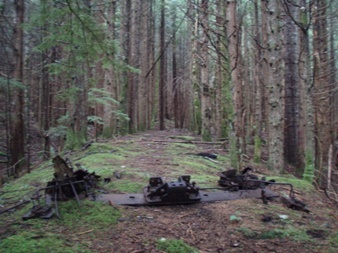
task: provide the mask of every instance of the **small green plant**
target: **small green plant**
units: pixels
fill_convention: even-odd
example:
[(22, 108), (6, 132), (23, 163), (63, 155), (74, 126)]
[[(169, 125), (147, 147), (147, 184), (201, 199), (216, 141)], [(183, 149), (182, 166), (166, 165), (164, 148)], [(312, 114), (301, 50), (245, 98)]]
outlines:
[(235, 215), (231, 215), (229, 219), (230, 219), (230, 221), (234, 222), (238, 222), (242, 220), (241, 218)]
[(296, 228), (292, 226), (287, 226), (287, 227), (280, 229), (282, 228), (278, 228), (270, 230), (264, 231), (260, 234), (259, 239), (267, 239), (280, 238), (284, 238), (286, 237), (295, 241), (310, 241), (311, 239), (309, 235), (307, 234), (305, 230), (301, 230)]
[(157, 248), (166, 252), (167, 253), (198, 253), (198, 250), (192, 247), (187, 244), (182, 240), (170, 239), (169, 239), (162, 238), (157, 241)]
[(239, 227), (241, 228), (236, 229), (240, 232), (247, 238), (256, 238), (257, 234), (258, 233), (249, 228), (243, 227)]

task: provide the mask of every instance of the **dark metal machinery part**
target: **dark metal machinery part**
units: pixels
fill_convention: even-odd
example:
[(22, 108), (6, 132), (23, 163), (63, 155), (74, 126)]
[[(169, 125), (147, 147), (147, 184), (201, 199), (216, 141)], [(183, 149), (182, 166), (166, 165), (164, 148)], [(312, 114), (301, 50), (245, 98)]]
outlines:
[[(232, 200), (247, 198), (264, 198), (266, 199), (280, 196), (278, 194), (266, 188), (262, 189), (249, 189), (233, 191), (225, 190), (221, 188), (206, 188), (202, 189), (198, 188), (194, 182), (190, 183), (190, 176), (179, 176), (178, 181), (174, 181), (167, 183), (160, 177), (154, 177), (150, 178), (148, 186), (144, 187), (143, 194), (103, 194), (96, 196), (95, 200), (100, 201), (109, 202), (110, 204), (138, 206), (141, 205), (162, 205), (185, 204), (189, 204), (203, 202), (210, 202)], [(218, 189), (218, 191), (204, 191), (208, 189)]]
[(154, 177), (149, 179), (149, 185), (143, 188), (144, 197), (149, 204), (154, 204), (159, 203), (166, 204), (177, 203), (181, 203), (200, 202), (201, 198), (199, 191), (199, 189), (194, 182), (190, 183), (190, 178), (189, 174), (184, 176), (180, 176), (177, 181), (166, 182), (160, 177)]
[[(33, 218), (39, 218), (48, 219), (55, 215), (60, 218), (60, 215), (58, 209), (58, 200), (65, 200), (71, 198), (75, 198), (80, 206), (81, 204), (79, 193), (86, 191), (85, 192), (85, 196), (94, 195), (94, 192), (89, 192), (89, 189), (93, 189), (96, 184), (97, 176), (78, 170), (73, 177), (66, 178), (62, 180), (55, 178), (51, 181), (48, 182), (46, 187), (40, 189), (35, 193), (31, 199), (33, 203), (32, 209), (22, 217), (24, 221), (25, 220)], [(45, 199), (45, 203), (46, 204), (42, 205), (40, 200), (42, 195), (40, 191), (44, 191)], [(76, 175), (77, 172), (80, 175)]]
[[(204, 202), (210, 202), (225, 201), (241, 199), (250, 198), (254, 198), (261, 199), (263, 194), (267, 199), (272, 198), (278, 197), (280, 195), (267, 188), (263, 190), (262, 189), (250, 190), (240, 190), (236, 192), (224, 191), (199, 191), (201, 198), (199, 201), (191, 202), (170, 202), (172, 203), (164, 202), (155, 202), (151, 203), (147, 202), (145, 197), (143, 193), (133, 194), (101, 194), (96, 196), (95, 200), (104, 202), (109, 203), (112, 205), (118, 205), (141, 206), (151, 206), (162, 205), (185, 204), (190, 204)], [(264, 193), (261, 192), (264, 191)]]
[(274, 180), (270, 180), (268, 182), (265, 178), (259, 179), (258, 176), (249, 173), (252, 169), (248, 167), (238, 174), (236, 169), (231, 169), (217, 174), (220, 178), (218, 183), (224, 190), (235, 191), (242, 190), (246, 190), (265, 189), (266, 186), (281, 185), (290, 186), (290, 197), (294, 197), (294, 193), (292, 184), (288, 183), (279, 183)]
[[(86, 196), (88, 193), (85, 180), (72, 181), (71, 178), (69, 180), (60, 182), (55, 182), (55, 184), (42, 188), (36, 191), (32, 198), (31, 198), (33, 202), (33, 206), (31, 210), (22, 217), (24, 221), (25, 220), (33, 218), (40, 218), (47, 219), (51, 218), (55, 214), (59, 218), (60, 218), (57, 201), (61, 199), (65, 199), (64, 198), (63, 188), (70, 186), (70, 188), (73, 192), (72, 193), (75, 197), (79, 205), (81, 204), (77, 191), (78, 185), (83, 185), (86, 190)], [(45, 205), (42, 205), (40, 200), (42, 195), (41, 196), (41, 191), (45, 191)]]

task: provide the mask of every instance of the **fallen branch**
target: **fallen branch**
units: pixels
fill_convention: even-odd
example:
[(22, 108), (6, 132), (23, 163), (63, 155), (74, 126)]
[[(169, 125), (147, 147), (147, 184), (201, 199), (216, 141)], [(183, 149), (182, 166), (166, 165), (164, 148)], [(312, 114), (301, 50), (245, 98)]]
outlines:
[(155, 140), (152, 142), (165, 143), (173, 143), (190, 144), (198, 144), (215, 145), (222, 145), (225, 143), (223, 142), (211, 142), (195, 141), (167, 141)]
[(93, 231), (95, 230), (93, 229), (91, 229), (86, 231), (78, 233), (77, 234), (77, 235), (81, 235), (92, 232)]
[(7, 212), (20, 206), (24, 204), (26, 204), (30, 202), (30, 200), (25, 200), (27, 201), (24, 201), (14, 206), (8, 208), (4, 210), (0, 211), (0, 214)]

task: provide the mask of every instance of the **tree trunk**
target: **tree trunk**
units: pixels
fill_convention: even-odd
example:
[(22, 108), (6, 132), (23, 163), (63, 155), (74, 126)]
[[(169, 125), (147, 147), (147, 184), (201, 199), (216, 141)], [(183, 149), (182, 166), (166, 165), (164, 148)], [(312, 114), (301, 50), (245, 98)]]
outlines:
[[(24, 142), (24, 133), (25, 135), (23, 112), (24, 114), (24, 92), (23, 88), (15, 88), (13, 92), (13, 105), (12, 124), (10, 138), (10, 156), (11, 165), (14, 166), (14, 174), (17, 175), (22, 169), (25, 163), (24, 159), (25, 155)], [(12, 76), (17, 82), (23, 83), (23, 61), (24, 55), (23, 47), (24, 37), (22, 26), (24, 23), (24, 2), (25, 1), (21, 0), (14, 1), (16, 12), (16, 23), (13, 29), (14, 60)]]
[(317, 181), (319, 184), (323, 184), (322, 177), (328, 165), (328, 156), (330, 143), (334, 146), (331, 121), (331, 104), (330, 95), (332, 91), (329, 79), (328, 43), (327, 25), (326, 0), (316, 0), (313, 16), (314, 21), (313, 26), (313, 42), (314, 64), (314, 85), (313, 100), (315, 120), (315, 167), (319, 174), (317, 176)]
[[(115, 103), (108, 103), (103, 106), (103, 115), (102, 115), (104, 123), (103, 134), (105, 137), (110, 138), (114, 135), (118, 133), (118, 124), (119, 120), (118, 119), (117, 112), (120, 106)], [(104, 86), (105, 90), (109, 92), (115, 101), (119, 102), (119, 98), (120, 90), (116, 76), (117, 72), (113, 66), (103, 70)], [(107, 12), (108, 14), (108, 25), (107, 29), (106, 34), (108, 40), (116, 40), (115, 28), (116, 30), (116, 13), (117, 5), (116, 0), (111, 2), (108, 6)], [(102, 26), (106, 21), (103, 18)], [(115, 56), (112, 56), (112, 60), (115, 60)], [(104, 12), (100, 15), (104, 16)]]
[(270, 68), (268, 93), (269, 103), (269, 135), (267, 140), (268, 144), (268, 150), (269, 154), (268, 163), (269, 168), (278, 171), (282, 171), (284, 167), (283, 150), (283, 95), (284, 86), (283, 88), (282, 55), (282, 50), (280, 30), (280, 25), (278, 21), (280, 17), (280, 7), (277, 1), (268, 1), (268, 7), (269, 14), (268, 22), (270, 25), (267, 31), (268, 33), (268, 41), (270, 56), (268, 59)]
[(255, 37), (255, 49), (254, 62), (254, 79), (253, 77), (255, 101), (254, 116), (255, 127), (254, 132), (254, 161), (258, 163), (261, 161), (261, 154), (262, 156), (261, 148), (261, 144), (263, 128), (263, 102), (262, 104), (263, 96), (262, 91), (265, 90), (261, 87), (264, 86), (263, 80), (263, 53), (262, 46), (263, 48), (262, 35), (262, 30), (261, 25), (262, 21), (260, 18), (259, 11), (258, 0), (255, 0), (254, 3)]
[[(136, 105), (138, 104), (137, 87), (137, 74), (129, 70), (128, 77), (128, 95), (127, 101), (128, 99), (128, 115), (130, 119), (129, 124), (129, 133), (133, 133), (137, 131), (137, 110)], [(129, 30), (129, 35), (128, 64), (136, 69), (137, 65), (137, 55), (136, 40), (137, 32), (136, 28), (137, 22), (137, 14), (139, 1), (131, 1), (129, 6), (127, 6), (128, 10), (130, 9), (129, 13), (130, 17)]]
[(149, 92), (148, 91), (148, 84), (149, 80), (146, 76), (149, 68), (148, 49), (149, 38), (147, 33), (148, 29), (149, 7), (149, 1), (140, 1), (140, 31), (142, 31), (140, 34), (140, 62), (141, 76), (139, 84), (139, 90), (138, 94), (139, 98), (138, 111), (139, 111), (138, 116), (138, 129), (142, 131), (147, 130), (148, 121), (147, 123), (148, 118), (147, 114), (148, 112), (147, 105)]
[[(165, 130), (165, 93), (165, 79), (166, 81), (165, 74), (165, 62), (166, 62), (165, 58), (165, 54), (164, 53), (161, 55), (160, 64), (160, 68), (159, 95), (159, 129), (161, 130)], [(165, 49), (165, 0), (161, 0), (161, 11), (160, 32), (160, 49), (162, 53)]]
[(284, 153), (285, 161), (296, 168), (298, 175), (302, 175), (305, 164), (304, 143), (304, 132), (303, 125), (301, 125), (301, 109), (299, 65), (300, 60), (299, 58), (300, 54), (299, 35), (298, 27), (293, 20), (299, 20), (298, 9), (293, 3), (285, 2), (285, 10), (287, 10), (285, 17), (284, 39), (285, 43), (285, 51), (284, 55), (285, 69), (284, 77), (285, 85), (285, 100), (284, 123)]
[(239, 66), (240, 62), (239, 47), (239, 33), (237, 24), (236, 17), (237, 10), (235, 1), (227, 1), (227, 35), (228, 33), (229, 47), (228, 45), (230, 63), (231, 79), (233, 85), (234, 93), (233, 91), (234, 114), (234, 127), (235, 135), (234, 133), (235, 141), (235, 145), (237, 148), (238, 160), (239, 162), (238, 167), (241, 163), (241, 152), (243, 152), (245, 144), (245, 140), (243, 120), (244, 113), (242, 84), (240, 76), (240, 70)]
[(210, 83), (209, 76), (209, 41), (208, 37), (209, 29), (209, 17), (208, 13), (209, 11), (208, 0), (201, 0), (201, 10), (200, 19), (201, 25), (203, 29), (203, 33), (201, 43), (201, 104), (201, 108), (202, 130), (202, 140), (207, 141), (212, 141), (215, 136), (215, 132), (213, 128), (213, 117), (214, 119), (213, 113), (214, 113), (211, 102), (211, 98), (213, 91), (213, 89)]

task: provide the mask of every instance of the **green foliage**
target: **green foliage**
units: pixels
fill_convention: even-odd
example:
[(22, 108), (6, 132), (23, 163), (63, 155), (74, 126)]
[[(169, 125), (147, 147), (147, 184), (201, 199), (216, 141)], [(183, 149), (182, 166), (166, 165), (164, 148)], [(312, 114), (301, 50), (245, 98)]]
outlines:
[(243, 220), (239, 217), (235, 215), (231, 215), (229, 219), (231, 221), (240, 221)]
[(259, 136), (259, 135), (256, 134), (254, 140), (254, 158), (253, 158), (255, 163), (260, 163), (261, 159), (261, 150), (262, 146), (261, 139)]
[(202, 140), (207, 141), (212, 141), (212, 137), (211, 133), (205, 130), (203, 130), (202, 133)]
[(110, 138), (114, 137), (114, 135), (117, 131), (116, 132), (116, 127), (114, 126), (104, 126), (102, 132), (102, 137), (105, 138), (109, 139)]
[(168, 239), (162, 238), (157, 241), (157, 248), (166, 252), (167, 253), (198, 253), (198, 250), (190, 246), (183, 241), (184, 240)]
[(89, 106), (93, 108), (96, 104), (108, 105), (111, 104), (118, 104), (120, 103), (113, 98), (111, 93), (103, 89), (94, 88), (90, 88), (88, 92), (88, 98)]
[(237, 146), (237, 139), (234, 133), (231, 133), (229, 138), (230, 150), (230, 162), (232, 167), (238, 169), (239, 165), (238, 152), (239, 152)]
[(91, 115), (92, 116), (87, 116), (87, 121), (89, 122), (98, 124), (103, 125), (104, 123), (103, 119), (102, 118), (102, 117)]
[(53, 137), (62, 137), (66, 136), (67, 132), (67, 127), (62, 125), (58, 125), (60, 126), (53, 127), (48, 130), (48, 133), (47, 131), (48, 136)]
[(20, 89), (24, 89), (25, 87), (22, 82), (20, 82), (15, 79), (11, 79), (5, 78), (0, 76), (0, 88), (4, 88), (8, 86), (8, 84), (11, 89), (17, 88)]
[(86, 136), (85, 129), (84, 129), (80, 131), (75, 131), (69, 128), (67, 130), (66, 145), (66, 149), (73, 150), (78, 150), (82, 148), (85, 145), (86, 141)]
[(307, 151), (306, 154), (306, 166), (304, 170), (303, 177), (304, 180), (310, 183), (313, 183), (314, 176), (315, 171), (315, 167), (313, 159), (313, 156), (311, 152)]

